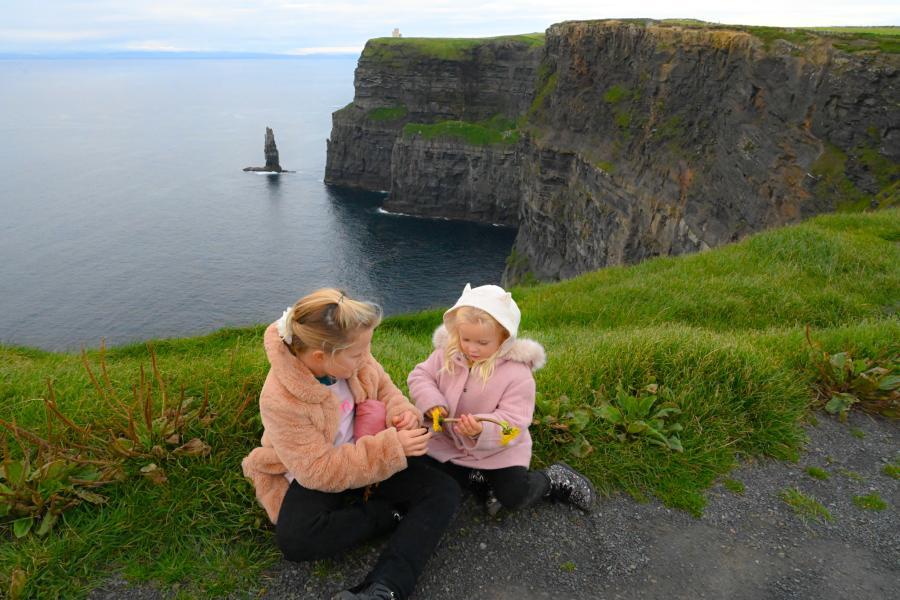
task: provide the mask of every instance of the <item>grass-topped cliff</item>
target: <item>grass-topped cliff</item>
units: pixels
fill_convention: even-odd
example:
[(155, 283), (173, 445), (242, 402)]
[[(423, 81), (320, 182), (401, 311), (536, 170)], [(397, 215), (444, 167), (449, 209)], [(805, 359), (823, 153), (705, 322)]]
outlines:
[[(759, 26), (727, 25), (691, 19), (624, 19), (579, 22), (601, 24), (622, 23), (678, 32), (692, 31), (718, 33), (725, 44), (732, 36), (746, 34), (760, 41), (766, 50), (771, 51), (776, 41), (782, 41), (794, 47), (794, 52), (799, 54), (821, 45), (851, 53), (867, 52), (895, 54), (900, 53), (900, 27), (802, 27), (792, 28)], [(480, 49), (496, 47), (501, 44), (519, 43), (534, 47), (541, 47), (547, 42), (544, 32), (483, 38), (377, 38), (369, 40), (361, 56), (362, 60), (393, 64), (402, 69), (413, 59), (438, 59), (444, 61), (471, 62)], [(479, 128), (480, 123), (464, 123), (454, 120), (430, 124), (429, 136), (463, 140), (471, 144), (479, 145), (508, 143), (508, 138), (468, 135), (467, 126)], [(372, 109), (369, 117), (380, 121), (387, 113), (393, 118), (402, 118), (406, 113), (405, 107), (399, 107), (388, 113), (376, 112), (385, 109)], [(426, 124), (410, 123), (404, 134), (411, 135)], [(501, 115), (508, 118), (523, 117), (518, 124), (525, 125), (527, 115)]]
[[(850, 351), (855, 359), (897, 357), (900, 334), (900, 209), (820, 217), (796, 226), (764, 232), (736, 244), (687, 257), (654, 259), (632, 267), (607, 268), (560, 283), (513, 290), (523, 313), (522, 333), (543, 343), (548, 353), (548, 365), (538, 373), (538, 424), (533, 426), (536, 467), (562, 457), (590, 475), (604, 493), (628, 492), (638, 498), (653, 497), (696, 514), (704, 509), (704, 490), (746, 456), (792, 459), (803, 446), (802, 422), (808, 413), (821, 352)], [(0, 346), (0, 419), (5, 424), (2, 490), (32, 485), (37, 494), (81, 499), (41, 536), (39, 517), (30, 528), (12, 523), (10, 506), (0, 513), (0, 590), (36, 596), (80, 595), (115, 570), (130, 578), (155, 580), (167, 587), (179, 583), (187, 597), (215, 595), (252, 586), (260, 572), (279, 558), (264, 517), (240, 471), (239, 461), (258, 441), (260, 427), (255, 402), (267, 371), (259, 327), (223, 330), (205, 337), (153, 341), (153, 357), (144, 344), (76, 355)], [(376, 333), (373, 352), (403, 389), (410, 369), (430, 352), (430, 334), (440, 320), (441, 309), (387, 319)], [(669, 448), (637, 426), (628, 432), (612, 422), (610, 410), (635, 395), (647, 402), (652, 395), (669, 409), (655, 426), (677, 441)], [(59, 475), (66, 465), (48, 458), (58, 448), (96, 461), (68, 479)], [(21, 472), (23, 453), (29, 455), (30, 484)], [(92, 488), (100, 470), (111, 483)], [(175, 451), (194, 437), (201, 441), (190, 450)], [(806, 326), (817, 348), (808, 345)]]
[(366, 59), (379, 60), (389, 60), (400, 57), (408, 57), (413, 54), (425, 58), (432, 58), (444, 60), (462, 60), (471, 58), (472, 53), (477, 52), (479, 48), (512, 43), (520, 43), (531, 46), (541, 46), (544, 42), (544, 33), (537, 33), (500, 36), (488, 38), (451, 38), (391, 37), (375, 38), (368, 41), (363, 51), (362, 57)]

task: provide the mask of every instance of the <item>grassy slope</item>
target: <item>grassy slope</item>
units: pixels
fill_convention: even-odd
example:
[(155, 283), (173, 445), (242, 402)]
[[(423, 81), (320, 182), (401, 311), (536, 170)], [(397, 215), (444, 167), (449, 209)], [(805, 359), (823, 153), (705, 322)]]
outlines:
[(423, 57), (444, 60), (463, 60), (471, 57), (470, 53), (481, 46), (508, 43), (522, 43), (531, 46), (542, 46), (546, 37), (543, 32), (524, 34), (483, 38), (423, 38), (412, 37), (392, 38), (375, 38), (368, 41), (361, 57), (368, 59), (390, 60), (397, 57), (416, 55)]
[[(646, 444), (612, 442), (594, 422), (586, 430), (595, 451), (583, 459), (566, 456), (553, 431), (534, 427), (536, 466), (562, 457), (589, 473), (603, 491), (625, 490), (640, 498), (651, 495), (695, 513), (703, 510), (703, 490), (742, 456), (759, 455), (791, 459), (803, 444), (800, 424), (809, 401), (810, 352), (804, 337), (804, 325), (811, 325), (814, 338), (827, 350), (850, 349), (873, 356), (900, 339), (900, 322), (896, 315), (900, 293), (900, 210), (823, 216), (799, 226), (765, 232), (734, 245), (693, 256), (650, 260), (638, 266), (605, 269), (565, 282), (515, 290), (523, 315), (523, 334), (544, 343), (550, 361), (537, 377), (541, 401), (566, 396), (576, 404), (593, 402), (593, 390), (643, 385), (653, 379), (671, 390), (681, 408), (683, 455)], [(177, 459), (164, 464), (170, 482), (160, 487), (139, 478), (104, 490), (111, 500), (102, 510), (84, 506), (71, 511), (48, 537), (13, 541), (8, 531), (0, 533), (0, 590), (14, 567), (26, 571), (30, 594), (52, 595), (74, 589), (88, 589), (111, 565), (138, 579), (155, 579), (166, 585), (184, 580), (188, 595), (209, 595), (247, 586), (277, 555), (249, 487), (240, 476), (239, 461), (258, 440), (259, 424), (255, 415), (232, 426), (229, 414), (246, 393), (257, 394), (267, 371), (258, 328), (221, 331), (207, 337), (153, 342), (169, 390), (184, 385), (188, 395), (201, 396), (205, 385), (221, 418), (204, 435), (214, 449), (210, 459)], [(109, 411), (99, 403), (77, 356), (0, 346), (0, 417), (43, 430), (45, 379), (52, 378), (61, 409), (79, 423), (102, 422)], [(376, 335), (374, 352), (402, 388), (408, 371), (430, 351), (430, 333), (440, 320), (440, 309), (388, 319)], [(138, 344), (106, 353), (113, 385), (127, 396), (142, 363), (149, 370), (147, 348)], [(96, 366), (96, 350), (88, 356)]]

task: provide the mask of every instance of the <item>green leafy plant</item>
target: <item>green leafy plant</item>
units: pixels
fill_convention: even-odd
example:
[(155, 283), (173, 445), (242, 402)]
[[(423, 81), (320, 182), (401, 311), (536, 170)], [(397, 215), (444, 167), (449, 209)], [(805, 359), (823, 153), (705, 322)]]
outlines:
[[(595, 450), (585, 434), (589, 427), (598, 424), (606, 435), (621, 442), (640, 440), (681, 453), (683, 448), (677, 434), (682, 430), (682, 425), (669, 420), (682, 412), (668, 397), (670, 393), (653, 382), (635, 393), (628, 391), (619, 383), (613, 396), (608, 398), (603, 390), (594, 391), (595, 403), (591, 405), (577, 404), (564, 395), (554, 398), (545, 398), (539, 395), (536, 401), (538, 416), (534, 421), (535, 425), (547, 427), (551, 432), (552, 441), (565, 447), (568, 453), (580, 459), (588, 455)], [(660, 402), (660, 395), (667, 397)]]
[(826, 412), (837, 416), (842, 421), (846, 421), (848, 414), (852, 407), (857, 406), (865, 411), (892, 418), (900, 418), (900, 353), (892, 352), (875, 360), (864, 357), (854, 359), (850, 352), (841, 352), (833, 354), (823, 351), (811, 341), (807, 327), (807, 339), (810, 346), (822, 352), (814, 363), (818, 372), (818, 378), (814, 386), (819, 404), (823, 406)]
[(805, 495), (796, 488), (790, 488), (779, 493), (779, 497), (793, 509), (803, 520), (813, 519), (832, 522), (833, 518), (829, 511), (820, 503), (815, 499)]
[(635, 393), (627, 390), (619, 383), (612, 398), (604, 398), (599, 392), (600, 400), (599, 406), (594, 409), (594, 413), (606, 424), (608, 433), (620, 441), (632, 440), (639, 438), (674, 451), (683, 452), (683, 448), (677, 434), (683, 430), (679, 423), (670, 421), (671, 417), (679, 415), (681, 411), (674, 402), (664, 400), (660, 402), (660, 394), (668, 396), (667, 390), (661, 390), (657, 384), (651, 383)]
[(13, 459), (6, 448), (0, 471), (0, 522), (8, 522), (15, 537), (20, 538), (32, 532), (42, 537), (50, 531), (64, 511), (81, 503), (103, 504), (107, 499), (92, 489), (122, 478), (114, 464), (69, 455), (61, 448), (41, 439), (36, 451), (26, 445), (21, 435), (22, 431), (13, 425), (14, 437), (25, 449), (25, 454), (21, 458)]
[(887, 503), (876, 493), (874, 492), (867, 495), (854, 496), (853, 503), (858, 507), (865, 510), (870, 510), (879, 511), (887, 508)]
[[(217, 415), (210, 410), (206, 390), (202, 401), (185, 395), (184, 387), (175, 401), (169, 398), (165, 382), (159, 370), (153, 348), (149, 347), (153, 380), (148, 379), (142, 364), (130, 398), (120, 397), (110, 381), (101, 347), (98, 378), (82, 351), (82, 364), (103, 405), (112, 407), (112, 416), (105, 422), (80, 425), (71, 420), (59, 409), (52, 381), (47, 381), (47, 396), (43, 400), (47, 415), (46, 434), (41, 435), (0, 418), (0, 424), (12, 437), (20, 449), (13, 455), (6, 435), (3, 439), (3, 455), (0, 467), (0, 525), (9, 525), (17, 538), (33, 532), (41, 536), (49, 532), (63, 512), (82, 503), (103, 504), (107, 499), (93, 490), (98, 487), (127, 479), (129, 471), (160, 485), (167, 481), (164, 469), (157, 464), (180, 457), (203, 457), (209, 454), (211, 447), (197, 436), (184, 443), (189, 431), (208, 428)], [(232, 420), (236, 420), (254, 395), (247, 394)]]
[(536, 406), (539, 416), (534, 420), (534, 424), (546, 427), (549, 431), (552, 442), (565, 448), (568, 453), (581, 459), (592, 453), (594, 449), (585, 435), (585, 431), (592, 421), (594, 416), (591, 407), (583, 404), (578, 406), (565, 395), (549, 399), (541, 395), (537, 395)]

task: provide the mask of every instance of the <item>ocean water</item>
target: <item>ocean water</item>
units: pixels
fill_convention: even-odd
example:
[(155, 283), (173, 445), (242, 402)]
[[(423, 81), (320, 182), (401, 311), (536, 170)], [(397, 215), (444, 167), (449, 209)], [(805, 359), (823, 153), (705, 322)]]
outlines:
[[(61, 350), (128, 343), (152, 338), (195, 335), (221, 328), (273, 321), (298, 297), (321, 286), (334, 285), (383, 305), (387, 314), (452, 304), (465, 284), (498, 283), (515, 231), (504, 228), (393, 215), (378, 210), (384, 196), (332, 188), (322, 184), (331, 112), (352, 101), (354, 58), (275, 60), (0, 60), (0, 343)], [(263, 164), (264, 127), (273, 127), (283, 167), (296, 172), (274, 176), (243, 172), (242, 167)]]

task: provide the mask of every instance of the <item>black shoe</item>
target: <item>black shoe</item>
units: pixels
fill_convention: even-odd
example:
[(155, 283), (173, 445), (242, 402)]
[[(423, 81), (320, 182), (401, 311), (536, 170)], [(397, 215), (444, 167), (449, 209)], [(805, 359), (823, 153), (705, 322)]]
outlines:
[(494, 517), (498, 514), (502, 507), (502, 505), (495, 495), (492, 489), (488, 488), (487, 495), (485, 502), (485, 510), (489, 516)]
[(374, 582), (360, 591), (355, 593), (349, 590), (345, 590), (333, 598), (333, 600), (393, 600), (399, 598), (397, 594), (385, 585), (378, 582)]
[(468, 487), (475, 493), (482, 496), (487, 494), (489, 485), (482, 471), (477, 469), (473, 469), (469, 471), (468, 478)]
[(559, 462), (552, 465), (544, 471), (550, 482), (550, 486), (546, 495), (552, 498), (568, 502), (582, 510), (590, 512), (596, 493), (592, 484), (589, 479), (563, 462)]
[(468, 486), (477, 497), (484, 501), (485, 505), (485, 509), (489, 516), (495, 517), (502, 507), (502, 505), (496, 497), (489, 483), (481, 470), (473, 469), (469, 472), (468, 479)]

